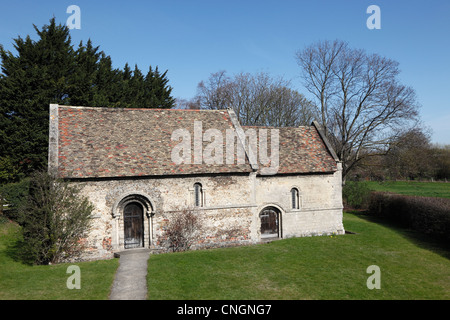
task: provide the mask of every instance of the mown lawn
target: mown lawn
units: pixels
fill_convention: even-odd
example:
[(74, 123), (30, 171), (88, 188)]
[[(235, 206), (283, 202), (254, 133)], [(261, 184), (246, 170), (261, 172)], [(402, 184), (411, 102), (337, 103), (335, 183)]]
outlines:
[(421, 196), (428, 197), (437, 197), (450, 198), (450, 183), (440, 182), (430, 182), (408, 181), (387, 181), (383, 182), (369, 181), (368, 184), (369, 189), (376, 191), (386, 191), (400, 194), (409, 195)]
[[(14, 245), (19, 237), (19, 228), (16, 224), (5, 222), (0, 220), (0, 300), (100, 300), (107, 299), (111, 288), (116, 270), (118, 266), (118, 259), (70, 264), (65, 264), (42, 266), (33, 266), (25, 265), (15, 260), (15, 252)], [(77, 265), (80, 269), (80, 289), (68, 289), (66, 282), (73, 273), (67, 273), (67, 268), (72, 265)]]
[[(450, 299), (450, 250), (415, 232), (386, 225), (372, 221), (367, 216), (344, 213), (344, 225), (347, 230), (357, 233), (335, 236), (296, 238), (281, 240), (266, 244), (233, 248), (151, 255), (148, 265), (148, 299), (154, 299), (281, 299), (285, 300), (298, 299)], [(367, 268), (372, 265), (379, 265), (381, 276), (381, 289), (369, 290), (366, 285), (368, 277)]]
[[(357, 233), (337, 236), (313, 237), (279, 240), (269, 244), (232, 248), (151, 255), (148, 266), (148, 299), (235, 299), (239, 300), (258, 299), (450, 299), (450, 250), (415, 232), (375, 222), (364, 216), (346, 213), (344, 217), (345, 229)], [(66, 286), (68, 264), (45, 266), (28, 266), (14, 260), (14, 244), (18, 236), (18, 226), (8, 223), (0, 223), (0, 300), (14, 299), (33, 300), (83, 299), (96, 300), (107, 299), (118, 263), (118, 259), (103, 261), (77, 263), (81, 271), (81, 290), (69, 290)], [(381, 289), (369, 290), (365, 284), (370, 274), (365, 272), (370, 265), (379, 265), (381, 273)]]

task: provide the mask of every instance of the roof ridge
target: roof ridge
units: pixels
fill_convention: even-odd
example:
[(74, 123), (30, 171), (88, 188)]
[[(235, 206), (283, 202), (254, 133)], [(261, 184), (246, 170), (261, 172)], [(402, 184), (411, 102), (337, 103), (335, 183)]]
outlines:
[(293, 129), (306, 128), (310, 128), (314, 125), (308, 125), (296, 126), (287, 126), (283, 127), (275, 126), (269, 126), (251, 125), (242, 125), (242, 127), (251, 128), (267, 128), (284, 129)]
[(183, 109), (161, 108), (127, 108), (105, 107), (98, 107), (82, 106), (78, 106), (64, 105), (54, 104), (59, 108), (84, 109), (93, 110), (119, 110), (123, 111), (142, 110), (163, 111), (176, 111), (197, 112), (219, 112), (226, 113), (227, 109)]

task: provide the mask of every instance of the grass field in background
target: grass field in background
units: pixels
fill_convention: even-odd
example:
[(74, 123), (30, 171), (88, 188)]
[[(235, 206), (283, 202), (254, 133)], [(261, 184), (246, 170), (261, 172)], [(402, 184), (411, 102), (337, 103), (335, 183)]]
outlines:
[[(148, 265), (148, 299), (281, 299), (285, 300), (298, 299), (450, 299), (450, 252), (441, 248), (438, 244), (418, 233), (373, 222), (368, 217), (344, 213), (344, 228), (357, 234), (284, 239), (267, 244), (242, 247), (152, 255)], [(367, 268), (372, 265), (379, 266), (381, 274), (381, 289), (368, 290), (366, 283), (368, 278)]]
[(396, 193), (406, 195), (411, 195), (429, 197), (437, 197), (450, 198), (450, 183), (442, 182), (430, 182), (408, 181), (385, 181), (383, 182), (369, 181), (367, 183), (370, 190), (376, 191), (384, 191)]

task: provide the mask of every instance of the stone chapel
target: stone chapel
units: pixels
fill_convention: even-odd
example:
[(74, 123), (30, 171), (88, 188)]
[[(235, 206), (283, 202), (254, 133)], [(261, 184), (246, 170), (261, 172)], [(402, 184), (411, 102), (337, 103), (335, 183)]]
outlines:
[(81, 107), (50, 105), (49, 171), (58, 177), (79, 185), (95, 207), (92, 228), (86, 242), (85, 260), (111, 258), (115, 252), (137, 248), (168, 250), (165, 229), (174, 213), (188, 208), (201, 216), (204, 223), (201, 238), (193, 248), (206, 248), (258, 243), (265, 240), (318, 235), (343, 234), (341, 163), (327, 141), (318, 122), (313, 122), (310, 126), (290, 127), (242, 127), (232, 109), (220, 110), (131, 109)]

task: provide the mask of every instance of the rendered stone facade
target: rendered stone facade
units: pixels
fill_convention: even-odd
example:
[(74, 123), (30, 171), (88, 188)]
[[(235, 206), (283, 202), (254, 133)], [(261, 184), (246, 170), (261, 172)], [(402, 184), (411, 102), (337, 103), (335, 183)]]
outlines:
[[(50, 120), (50, 136), (49, 171), (82, 187), (82, 191), (95, 206), (93, 225), (90, 235), (86, 240), (87, 249), (84, 259), (100, 259), (112, 257), (114, 252), (126, 250), (130, 221), (126, 211), (131, 203), (142, 208), (142, 231), (140, 247), (168, 250), (165, 231), (170, 219), (177, 212), (190, 207), (203, 220), (202, 236), (192, 248), (206, 248), (257, 243), (268, 238), (283, 238), (330, 234), (343, 234), (342, 210), (341, 165), (315, 123), (309, 127), (291, 128), (279, 128), (279, 163), (276, 173), (267, 175), (261, 174), (261, 168), (268, 163), (252, 163), (247, 148), (245, 162), (210, 163), (174, 163), (170, 155), (177, 143), (169, 136), (174, 130), (193, 127), (193, 122), (201, 120), (202, 132), (216, 128), (220, 130), (238, 129), (241, 133), (236, 134), (236, 146), (244, 140), (242, 133), (249, 127), (240, 127), (232, 110), (205, 111), (137, 109), (127, 110), (112, 110), (51, 105)], [(155, 126), (157, 116), (159, 123), (164, 123), (165, 133), (142, 132), (144, 128)], [(208, 150), (212, 143), (204, 137), (201, 141), (202, 151)], [(194, 184), (201, 184), (201, 195), (196, 194)], [(192, 143), (192, 157), (195, 161), (195, 143)], [(142, 137), (137, 136), (141, 131)]]

